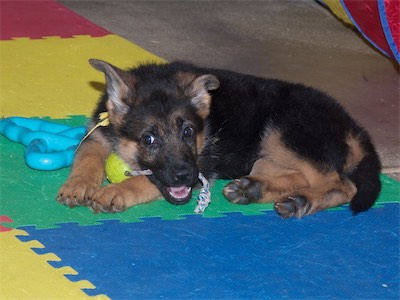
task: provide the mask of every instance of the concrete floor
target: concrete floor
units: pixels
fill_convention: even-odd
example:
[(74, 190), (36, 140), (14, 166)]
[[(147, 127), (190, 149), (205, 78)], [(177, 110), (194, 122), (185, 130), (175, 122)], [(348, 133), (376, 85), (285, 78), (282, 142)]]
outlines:
[(85, 1), (62, 1), (62, 3), (79, 14), (110, 31), (127, 39), (153, 53), (169, 61), (180, 59), (189, 60), (199, 65), (217, 67), (267, 77), (273, 77), (306, 84), (322, 89), (338, 99), (348, 110), (371, 134), (381, 157), (385, 171), (399, 180), (400, 155), (399, 142), (399, 70), (397, 65), (370, 47), (357, 33), (345, 26), (325, 9), (312, 0), (302, 1), (275, 0), (253, 1)]

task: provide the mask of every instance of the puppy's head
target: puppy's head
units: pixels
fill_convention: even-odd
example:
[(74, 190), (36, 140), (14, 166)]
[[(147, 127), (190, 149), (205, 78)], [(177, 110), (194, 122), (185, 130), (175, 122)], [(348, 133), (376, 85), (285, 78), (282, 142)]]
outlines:
[(184, 204), (190, 200), (192, 188), (197, 182), (198, 178), (197, 157), (204, 147), (206, 131), (206, 125), (205, 121), (210, 112), (211, 98), (208, 92), (219, 88), (219, 81), (214, 75), (193, 73), (189, 68), (180, 69), (177, 65), (168, 64), (160, 65), (144, 65), (128, 71), (124, 71), (103, 61), (91, 59), (90, 64), (96, 69), (105, 73), (106, 79), (106, 88), (105, 99), (111, 127), (116, 137), (110, 137), (115, 149), (126, 162), (134, 169), (149, 169), (154, 173), (149, 177), (169, 202), (176, 204)]

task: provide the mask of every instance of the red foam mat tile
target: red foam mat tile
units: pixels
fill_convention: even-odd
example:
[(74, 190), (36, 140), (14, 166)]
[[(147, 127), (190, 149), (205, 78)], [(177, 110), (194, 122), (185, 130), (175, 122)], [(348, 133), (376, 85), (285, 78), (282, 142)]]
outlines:
[(35, 39), (39, 39), (46, 36), (56, 36), (65, 38), (69, 38), (75, 35), (89, 35), (95, 37), (103, 36), (109, 34), (110, 32), (85, 19), (57, 2), (52, 0), (29, 0), (0, 0), (0, 40), (9, 40), (13, 38), (23, 37)]
[(13, 220), (7, 216), (1, 215), (0, 216), (0, 232), (6, 232), (12, 230), (11, 228), (6, 227), (2, 226), (1, 222), (2, 223), (9, 223), (13, 222)]

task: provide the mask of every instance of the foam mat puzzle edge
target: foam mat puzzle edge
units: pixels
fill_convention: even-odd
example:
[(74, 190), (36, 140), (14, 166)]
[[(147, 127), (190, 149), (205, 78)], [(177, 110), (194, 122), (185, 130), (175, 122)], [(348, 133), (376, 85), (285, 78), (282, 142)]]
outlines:
[(3, 226), (2, 222), (3, 223), (12, 223), (13, 221), (12, 219), (7, 216), (0, 215), (0, 233), (2, 232), (6, 232), (12, 230), (11, 228)]
[[(93, 289), (96, 287), (88, 281), (71, 282), (65, 275), (78, 273), (70, 267), (66, 266), (56, 269), (49, 264), (49, 261), (60, 261), (59, 257), (52, 253), (48, 253), (41, 255), (37, 255), (35, 250), (44, 248), (43, 244), (36, 240), (32, 240), (26, 231), (17, 229), (0, 233), (0, 242), (2, 253), (0, 260), (1, 271), (0, 276), (0, 298), (5, 299), (42, 299), (46, 298), (51, 299), (110, 299), (104, 295), (99, 295), (95, 297), (91, 297), (84, 293), (82, 289)], [(25, 239), (27, 242), (20, 241)]]
[(89, 34), (92, 36), (102, 36), (110, 32), (95, 24), (71, 10), (55, 0), (37, 0), (33, 1), (2, 1), (0, 13), (2, 21), (2, 25), (0, 29), (0, 40), (9, 40), (15, 37), (22, 37), (26, 36), (36, 40), (44, 35), (56, 35), (65, 38), (78, 34)]
[[(118, 220), (103, 221), (101, 226), (81, 226), (77, 224), (62, 224), (60, 229), (39, 230), (25, 227), (31, 236), (40, 241), (80, 273), (77, 278), (85, 277), (95, 284), (98, 290), (112, 298), (159, 299), (198, 299), (303, 298), (358, 298), (392, 299), (398, 292), (398, 251), (390, 245), (398, 245), (398, 204), (389, 204), (354, 217), (349, 211), (326, 211), (301, 220), (291, 219), (280, 220), (279, 216), (270, 211), (258, 216), (245, 216), (240, 213), (226, 213), (224, 218), (203, 218), (199, 215), (188, 217), (184, 220), (166, 221), (156, 217), (142, 219), (140, 223), (124, 224)], [(370, 249), (381, 249), (380, 256)], [(61, 262), (53, 262), (53, 267), (59, 267)], [(39, 249), (37, 253), (41, 253), (47, 249)], [(259, 271), (256, 276), (255, 269)]]

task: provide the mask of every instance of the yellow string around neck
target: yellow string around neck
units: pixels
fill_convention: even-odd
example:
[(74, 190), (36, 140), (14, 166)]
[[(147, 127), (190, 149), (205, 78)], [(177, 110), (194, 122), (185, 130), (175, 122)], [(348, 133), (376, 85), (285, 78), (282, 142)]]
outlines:
[(76, 152), (84, 141), (85, 141), (92, 132), (99, 127), (104, 127), (109, 125), (110, 124), (109, 120), (109, 116), (108, 112), (103, 112), (98, 115), (99, 121), (93, 128), (88, 131), (88, 132), (82, 139), (78, 145), (75, 151)]

